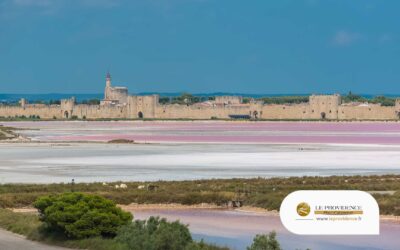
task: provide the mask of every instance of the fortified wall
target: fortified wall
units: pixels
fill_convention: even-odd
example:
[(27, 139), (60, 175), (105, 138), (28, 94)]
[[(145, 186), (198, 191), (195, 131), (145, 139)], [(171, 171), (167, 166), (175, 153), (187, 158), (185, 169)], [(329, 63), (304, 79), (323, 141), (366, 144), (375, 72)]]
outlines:
[(292, 104), (265, 104), (261, 102), (252, 100), (248, 103), (243, 103), (242, 97), (234, 96), (217, 96), (214, 101), (208, 101), (190, 105), (174, 104), (159, 104), (159, 95), (149, 95), (143, 96), (129, 95), (126, 87), (112, 87), (111, 82), (111, 75), (107, 74), (104, 98), (99, 105), (76, 104), (75, 98), (61, 100), (60, 105), (28, 104), (23, 98), (18, 106), (0, 105), (0, 117), (22, 117), (38, 116), (43, 119), (141, 119), (145, 118), (154, 119), (243, 119), (292, 120), (400, 120), (400, 99), (396, 100), (395, 106), (386, 107), (379, 104), (363, 103), (349, 103), (343, 104), (340, 95), (310, 95), (308, 103)]

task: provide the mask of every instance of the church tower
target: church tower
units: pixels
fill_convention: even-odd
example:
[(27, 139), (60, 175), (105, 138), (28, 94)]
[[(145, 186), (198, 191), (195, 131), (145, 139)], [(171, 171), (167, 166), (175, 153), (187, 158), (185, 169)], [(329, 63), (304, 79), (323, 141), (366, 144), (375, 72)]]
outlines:
[(107, 72), (106, 79), (106, 87), (111, 87), (111, 76), (109, 72)]
[(111, 76), (109, 72), (107, 72), (106, 79), (106, 83), (104, 95), (104, 99), (101, 101), (101, 105), (124, 105), (127, 103), (128, 93), (128, 89), (125, 87), (114, 86), (114, 88), (111, 84)]
[(109, 100), (110, 99), (111, 83), (111, 76), (109, 72), (107, 72), (106, 79), (106, 85), (104, 94), (104, 98), (105, 100)]

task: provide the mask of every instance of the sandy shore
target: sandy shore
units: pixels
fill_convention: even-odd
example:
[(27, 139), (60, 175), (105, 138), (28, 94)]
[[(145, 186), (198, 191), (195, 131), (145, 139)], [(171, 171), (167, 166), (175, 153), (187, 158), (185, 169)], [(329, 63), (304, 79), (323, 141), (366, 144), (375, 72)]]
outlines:
[(192, 205), (185, 205), (177, 203), (161, 204), (144, 204), (132, 203), (128, 205), (120, 205), (120, 204), (117, 206), (126, 211), (132, 211), (130, 212), (141, 210), (151, 210), (160, 209), (167, 210), (169, 209), (173, 210), (177, 210), (184, 209), (184, 210), (189, 209), (227, 209), (224, 207), (213, 204), (204, 203)]

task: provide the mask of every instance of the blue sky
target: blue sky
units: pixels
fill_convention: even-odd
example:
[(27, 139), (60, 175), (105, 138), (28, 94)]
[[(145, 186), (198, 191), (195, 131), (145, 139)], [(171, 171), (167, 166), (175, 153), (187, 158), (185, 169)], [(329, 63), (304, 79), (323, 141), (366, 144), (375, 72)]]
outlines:
[(350, 91), (368, 94), (400, 94), (400, 1), (360, 0), (306, 0), (280, 1), (252, 0), (73, 0), (0, 0), (0, 93), (99, 93), (103, 91), (105, 73), (110, 70), (114, 83), (127, 86), (132, 93), (149, 91), (206, 93), (220, 91), (229, 92), (274, 94), (279, 93), (344, 93)]

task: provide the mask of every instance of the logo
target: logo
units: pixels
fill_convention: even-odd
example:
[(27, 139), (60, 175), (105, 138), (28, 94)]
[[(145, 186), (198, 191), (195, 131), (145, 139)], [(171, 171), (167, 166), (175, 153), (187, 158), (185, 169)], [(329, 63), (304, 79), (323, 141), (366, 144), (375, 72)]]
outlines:
[(303, 217), (308, 216), (310, 212), (311, 209), (310, 208), (309, 204), (305, 203), (306, 202), (302, 202), (297, 205), (297, 211), (298, 215), (302, 216)]
[(369, 193), (353, 190), (304, 190), (290, 193), (283, 201), (280, 208), (280, 217), (283, 225), (292, 233), (303, 235), (374, 235), (379, 234), (379, 208), (375, 199)]

